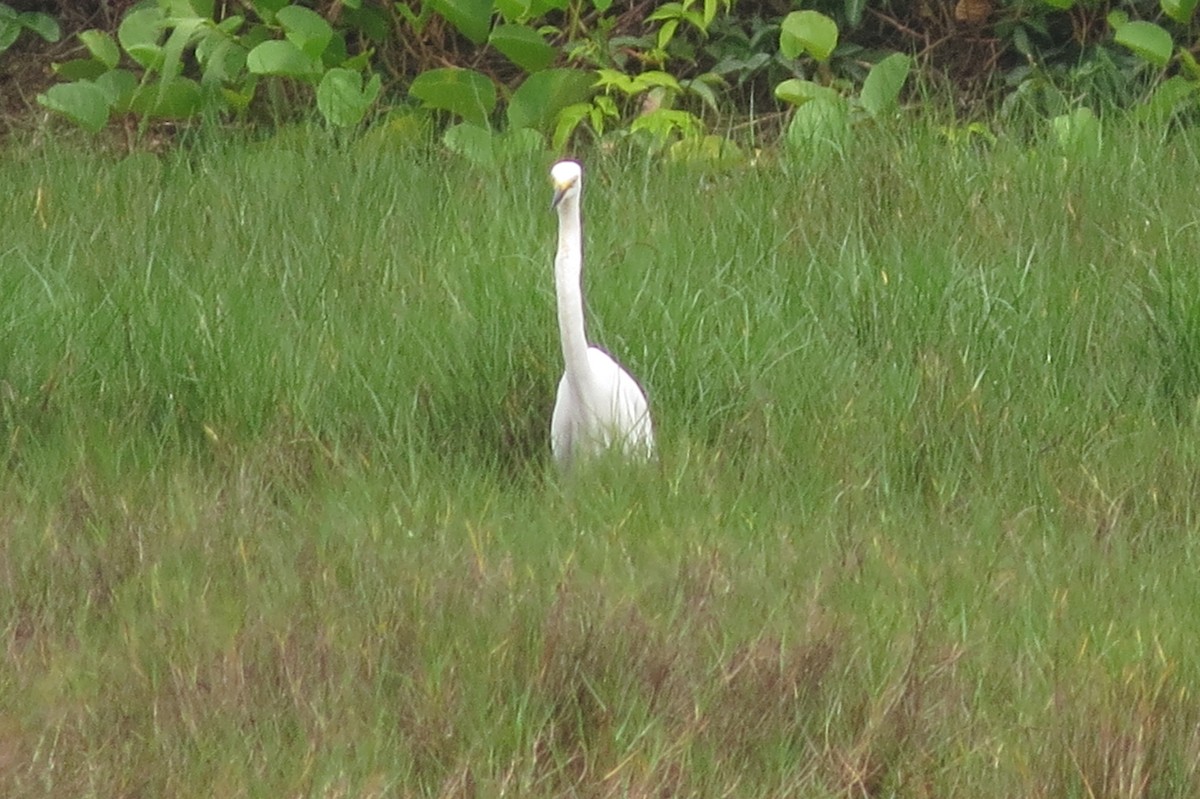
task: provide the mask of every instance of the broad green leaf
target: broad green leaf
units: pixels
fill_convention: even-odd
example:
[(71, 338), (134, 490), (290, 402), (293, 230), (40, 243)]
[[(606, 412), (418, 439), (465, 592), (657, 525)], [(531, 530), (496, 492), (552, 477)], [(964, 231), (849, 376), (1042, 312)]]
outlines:
[(97, 29), (83, 31), (78, 34), (79, 38), (95, 59), (110, 69), (114, 68), (120, 60), (120, 52), (116, 43), (107, 32)]
[(542, 35), (532, 28), (524, 25), (510, 24), (502, 24), (493, 29), (489, 37), (490, 44), (527, 72), (534, 72), (546, 68), (555, 58), (557, 50), (546, 42)]
[(186, 0), (193, 14), (211, 20), (214, 18), (216, 4), (214, 0)]
[(533, 162), (545, 148), (545, 141), (541, 133), (535, 130), (527, 128), (517, 128), (506, 131), (497, 138), (494, 144), (494, 150), (500, 161), (505, 162), (519, 161), (524, 162)]
[(410, 94), (420, 100), (425, 107), (448, 111), (481, 128), (486, 128), (488, 117), (495, 108), (497, 100), (495, 87), (489, 78), (473, 70), (452, 67), (424, 71), (410, 85)]
[(597, 77), (595, 84), (596, 88), (603, 89), (615, 88), (627, 95), (631, 95), (639, 91), (634, 79), (620, 71), (608, 68), (601, 68), (596, 71)]
[(494, 5), (496, 10), (506, 23), (515, 23), (524, 21), (530, 19), (530, 9), (531, 5), (530, 0), (495, 0)]
[(780, 31), (780, 48), (784, 56), (791, 59), (797, 58), (806, 51), (819, 61), (824, 61), (828, 59), (837, 45), (839, 32), (836, 24), (831, 18), (817, 11), (804, 10), (789, 13), (784, 19)]
[(93, 80), (109, 70), (102, 62), (90, 58), (76, 59), (61, 63), (53, 63), (51, 67), (53, 72), (59, 77), (69, 81), (86, 80)]
[(1067, 115), (1061, 115), (1052, 119), (1052, 126), (1058, 143), (1064, 154), (1070, 158), (1083, 159), (1098, 157), (1101, 146), (1101, 127), (1098, 119), (1090, 108), (1082, 107)]
[(620, 113), (616, 103), (612, 98), (606, 95), (595, 95), (592, 99), (591, 103), (594, 109), (592, 116), (593, 121), (599, 118), (620, 119)]
[(910, 56), (900, 53), (893, 53), (880, 61), (871, 68), (864, 82), (860, 96), (861, 105), (871, 116), (876, 117), (895, 109), (900, 91), (910, 71), (912, 63)]
[(1135, 108), (1133, 114), (1137, 120), (1155, 125), (1162, 125), (1180, 111), (1185, 102), (1194, 103), (1200, 84), (1181, 75), (1174, 75), (1160, 84), (1146, 101)]
[(669, 73), (659, 70), (648, 70), (634, 77), (634, 81), (636, 88), (640, 91), (654, 87), (661, 87), (670, 89), (674, 91), (683, 91), (677, 79)]
[(60, 84), (51, 87), (43, 94), (37, 95), (37, 101), (42, 105), (66, 116), (74, 122), (92, 133), (99, 132), (108, 122), (110, 110), (107, 97), (102, 89), (88, 81), (78, 81), (70, 83)]
[(562, 152), (574, 131), (582, 121), (590, 116), (593, 109), (591, 103), (575, 103), (560, 110), (555, 123), (552, 139), (552, 146), (555, 151)]
[(401, 17), (413, 30), (418, 35), (422, 35), (429, 17), (432, 12), (432, 7), (425, 3), (419, 3), (420, 13), (415, 12), (409, 5), (416, 0), (396, 0), (394, 7)]
[(740, 147), (734, 142), (721, 136), (709, 134), (704, 136), (681, 139), (670, 146), (667, 154), (672, 160), (709, 167), (730, 167), (744, 162), (745, 157)]
[(283, 27), (286, 37), (307, 56), (315, 61), (323, 54), (334, 34), (333, 29), (326, 20), (314, 11), (299, 5), (289, 5), (276, 12), (276, 20)]
[(688, 82), (687, 88), (701, 98), (702, 101), (715, 113), (720, 113), (717, 95), (711, 86), (706, 82), (698, 78)]
[(1175, 21), (1182, 25), (1188, 24), (1192, 19), (1198, 4), (1198, 0), (1161, 0), (1161, 5), (1165, 13)]
[(392, 36), (390, 11), (385, 13), (383, 4), (370, 3), (364, 7), (353, 9), (346, 9), (337, 27), (344, 31), (353, 30), (360, 37), (375, 43), (387, 41)]
[(381, 122), (371, 124), (356, 141), (355, 148), (357, 152), (364, 155), (375, 156), (385, 152), (424, 146), (433, 141), (434, 120), (431, 112), (411, 107), (400, 107), (388, 112)]
[(1058, 10), (1070, 10), (1075, 4), (1077, 0), (1043, 0), (1044, 4)]
[(1130, 20), (1127, 13), (1119, 9), (1111, 11), (1107, 16), (1106, 19), (1110, 27), (1116, 30), (1128, 24)]
[(774, 91), (777, 98), (796, 106), (800, 106), (813, 100), (822, 99), (832, 102), (842, 102), (843, 98), (834, 90), (809, 81), (797, 79), (788, 79), (777, 85)]
[(474, 43), (481, 44), (487, 40), (491, 20), (492, 4), (491, 0), (429, 0), (435, 11), (452, 24), (457, 30)]
[(507, 118), (511, 128), (529, 128), (545, 132), (552, 130), (560, 111), (568, 106), (585, 101), (592, 95), (595, 78), (595, 72), (563, 68), (546, 70), (530, 75), (512, 95), (507, 110)]
[(685, 138), (698, 137), (704, 128), (699, 118), (689, 112), (677, 109), (659, 108), (655, 110), (637, 117), (630, 126), (630, 132), (644, 131), (652, 134), (659, 145), (665, 145), (667, 139), (677, 132)]
[(139, 83), (138, 77), (132, 72), (122, 69), (113, 69), (98, 77), (94, 84), (104, 92), (112, 109), (119, 112), (127, 111)]
[(270, 23), (274, 22), (276, 13), (289, 5), (289, 0), (252, 0), (252, 4), (257, 15), (266, 22)]
[(488, 129), (469, 123), (460, 123), (447, 129), (443, 137), (443, 142), (447, 148), (456, 153), (481, 166), (494, 167), (496, 160), (494, 142), (495, 134)]
[(169, 83), (182, 72), (182, 55), (205, 20), (197, 17), (174, 20), (175, 26), (168, 37), (162, 48), (162, 63), (161, 68), (163, 83)]
[(1022, 56), (1031, 61), (1035, 61), (1036, 59), (1032, 42), (1027, 31), (1023, 25), (1017, 25), (1013, 28), (1011, 40), (1013, 46)]
[(314, 59), (309, 57), (290, 41), (284, 40), (268, 40), (258, 45), (249, 52), (246, 63), (247, 68), (251, 73), (283, 76), (304, 79), (313, 79), (319, 72), (319, 66)]
[(17, 39), (23, 29), (21, 25), (9, 16), (0, 15), (0, 54), (8, 49)]
[(651, 88), (658, 87), (666, 88), (679, 93), (683, 89), (676, 78), (668, 73), (658, 70), (649, 70), (632, 77), (616, 70), (605, 68), (601, 68), (596, 71), (597, 78), (594, 84), (595, 88), (606, 90), (614, 88), (627, 95), (634, 95), (642, 93)]
[(327, 122), (334, 126), (347, 127), (358, 125), (379, 94), (381, 83), (379, 74), (374, 75), (364, 88), (362, 75), (356, 71), (340, 68), (332, 68), (325, 73), (317, 89), (316, 97), (318, 109)]
[(679, 24), (679, 19), (670, 19), (663, 23), (657, 34), (656, 43), (659, 50), (665, 50), (667, 46), (673, 38)]
[(663, 3), (657, 7), (654, 11), (645, 18), (648, 21), (678, 20), (684, 15), (684, 9), (681, 3), (672, 1)]
[[(342, 55), (343, 59), (340, 63), (340, 67), (360, 72), (365, 72), (369, 70), (370, 61), (375, 52), (373, 48), (369, 48), (358, 53), (352, 57), (346, 58)], [(344, 50), (345, 45), (340, 36), (335, 36), (334, 43), (337, 48)], [(326, 53), (327, 60), (335, 48), (331, 47)]]
[(212, 0), (156, 0), (157, 4), (164, 12), (167, 17), (171, 20), (183, 18), (199, 17), (211, 19), (214, 5)]
[(233, 15), (223, 20), (215, 26), (216, 28), (226, 34), (232, 35), (237, 33), (245, 21), (245, 17), (238, 15)]
[(167, 82), (163, 82), (158, 85), (147, 85), (139, 87), (130, 100), (130, 109), (142, 116), (160, 119), (183, 119), (196, 115), (203, 106), (203, 91), (198, 83), (188, 78), (179, 77)]
[[(346, 44), (345, 31), (335, 31), (332, 37), (320, 58), (321, 62), (327, 67), (341, 66), (359, 71), (363, 71), (363, 66), (352, 66), (347, 63), (349, 55)], [(358, 53), (357, 56), (363, 65), (369, 63), (369, 57), (363, 56), (369, 49)]]
[(162, 11), (156, 6), (145, 6), (132, 11), (125, 16), (118, 29), (117, 36), (122, 47), (136, 63), (147, 69), (157, 69), (161, 66), (163, 55), (160, 42), (165, 21)]
[(239, 77), (245, 68), (248, 51), (236, 38), (219, 35), (206, 36), (197, 45), (195, 54), (202, 71), (201, 83), (205, 85), (222, 85)]
[(57, 20), (46, 13), (32, 11), (20, 13), (19, 22), (26, 28), (36, 33), (48, 42), (58, 42), (61, 37), (61, 31)]
[(443, 143), (452, 151), (485, 168), (495, 168), (498, 164), (516, 159), (528, 161), (540, 154), (544, 148), (544, 140), (536, 131), (525, 129), (511, 130), (501, 134), (467, 123), (463, 123), (450, 127), (443, 136)]
[(1181, 48), (1179, 52), (1180, 64), (1181, 69), (1194, 81), (1200, 81), (1200, 64), (1197, 60), (1188, 50)]
[(861, 23), (863, 13), (867, 0), (845, 0), (845, 9), (846, 21), (851, 29), (857, 28)]
[(837, 101), (826, 98), (817, 98), (805, 103), (796, 109), (787, 131), (786, 139), (789, 146), (807, 156), (817, 158), (844, 155), (850, 134), (849, 115), (845, 102), (839, 97)]
[(1163, 67), (1168, 63), (1174, 48), (1171, 36), (1165, 29), (1153, 23), (1139, 20), (1130, 22), (1116, 29), (1114, 40), (1121, 44), (1156, 66)]
[(247, 110), (252, 102), (256, 92), (257, 85), (253, 81), (234, 89), (223, 87), (221, 90), (221, 97), (230, 108), (239, 113)]

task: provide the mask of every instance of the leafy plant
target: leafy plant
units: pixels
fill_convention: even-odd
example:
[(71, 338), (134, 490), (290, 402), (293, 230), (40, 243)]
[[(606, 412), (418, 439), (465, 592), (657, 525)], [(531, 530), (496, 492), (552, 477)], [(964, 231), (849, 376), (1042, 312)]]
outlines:
[[(78, 34), (89, 56), (53, 66), (56, 73), (67, 81), (38, 96), (39, 102), (93, 132), (103, 128), (114, 114), (133, 114), (145, 120), (193, 117), (203, 113), (229, 114), (246, 112), (264, 81), (281, 80), (309, 86), (315, 93), (318, 110), (329, 125), (350, 126), (360, 122), (379, 94), (382, 79), (377, 75), (363, 79), (371, 51), (349, 55), (345, 30), (337, 30), (319, 14), (301, 5), (283, 5), (267, 0), (256, 0), (251, 6), (257, 19), (236, 15), (217, 19), (215, 7), (205, 0), (150, 0), (132, 7), (122, 19), (115, 40), (103, 30), (89, 30)], [(360, 0), (345, 5), (355, 7)]]
[(1051, 127), (1060, 152), (1069, 160), (1084, 161), (1098, 157), (1102, 146), (1102, 128), (1099, 120), (1091, 108), (1081, 107), (1071, 113), (1058, 116), (1051, 120)]
[(1108, 21), (1114, 32), (1114, 41), (1130, 50), (1146, 61), (1158, 67), (1165, 67), (1171, 57), (1174, 46), (1172, 38), (1169, 32), (1153, 22), (1142, 20), (1131, 20), (1127, 14), (1122, 11), (1114, 11), (1108, 15)]
[[(1181, 47), (1177, 51), (1179, 73), (1158, 84), (1146, 102), (1139, 107), (1136, 113), (1144, 121), (1162, 124), (1187, 105), (1196, 107), (1196, 99), (1200, 91), (1200, 65), (1189, 49)], [(1107, 21), (1113, 31), (1114, 42), (1128, 49), (1152, 67), (1161, 70), (1166, 69), (1176, 52), (1174, 37), (1166, 28), (1148, 20), (1131, 20), (1125, 12), (1118, 10), (1107, 15)], [(1162, 10), (1175, 22), (1182, 25), (1192, 22), (1197, 8), (1197, 0), (1162, 0)]]
[[(680, 106), (685, 99), (694, 107), (718, 108), (717, 92), (724, 80), (709, 72), (688, 79), (656, 67), (670, 60), (689, 62), (695, 55), (688, 36), (703, 37), (729, 0), (688, 0), (660, 3), (643, 20), (650, 32), (639, 36), (612, 35), (605, 13), (611, 4), (597, 0), (589, 5), (597, 16), (586, 26), (564, 0), (549, 0), (536, 4), (472, 2), (451, 4), (447, 1), (432, 6), (468, 40), (487, 43), (526, 73), (511, 94), (492, 75), (472, 67), (443, 67), (425, 71), (414, 80), (408, 92), (425, 107), (449, 113), (461, 120), (445, 132), (446, 145), (483, 163), (509, 148), (499, 137), (511, 134), (526, 143), (535, 139), (514, 131), (531, 131), (560, 151), (583, 125), (599, 139), (614, 135), (645, 137), (652, 147), (660, 148), (678, 140), (702, 136), (706, 126), (694, 109)], [(562, 27), (540, 25), (536, 14), (558, 9), (566, 14)], [(493, 130), (494, 113), (504, 103), (506, 134)], [(406, 6), (405, 18), (413, 27), (431, 24)], [(551, 67), (562, 58), (585, 66)], [(486, 25), (492, 18), (500, 20), (487, 34)], [(640, 70), (631, 69), (634, 63), (644, 65)], [(561, 41), (557, 49), (548, 39)]]
[[(796, 148), (843, 151), (855, 115), (878, 119), (895, 111), (900, 93), (912, 67), (912, 59), (903, 53), (893, 53), (881, 59), (871, 67), (857, 96), (848, 96), (829, 83), (845, 89), (845, 83), (833, 80), (827, 72), (817, 71), (824, 81), (798, 77), (788, 79), (775, 86), (775, 96), (795, 107), (786, 135), (787, 142)], [(805, 56), (810, 57), (820, 65), (828, 62), (838, 47), (839, 29), (833, 19), (817, 11), (806, 10), (793, 12), (784, 18), (780, 28), (779, 47), (782, 57), (795, 61)]]
[(711, 39), (704, 47), (705, 55), (713, 61), (710, 72), (740, 88), (745, 86), (758, 75), (764, 73), (773, 78), (771, 85), (775, 85), (791, 72), (791, 61), (779, 52), (780, 21), (756, 16), (739, 18), (730, 16), (717, 21), (710, 30)]
[(53, 17), (43, 12), (31, 11), (19, 12), (6, 4), (0, 2), (0, 55), (14, 44), (23, 30), (30, 30), (50, 42), (57, 42), (61, 35), (58, 23)]

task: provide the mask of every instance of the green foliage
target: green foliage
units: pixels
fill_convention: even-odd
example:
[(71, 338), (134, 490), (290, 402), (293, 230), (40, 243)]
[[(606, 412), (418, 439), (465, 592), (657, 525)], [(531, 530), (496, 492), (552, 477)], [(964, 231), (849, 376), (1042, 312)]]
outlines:
[(912, 67), (912, 59), (905, 54), (893, 53), (872, 66), (863, 84), (859, 99), (864, 109), (873, 117), (879, 117), (895, 110), (898, 98)]
[[(629, 69), (634, 62), (652, 67), (691, 51), (687, 36), (704, 36), (726, 3), (713, 0), (659, 3), (643, 21), (655, 31), (642, 36), (601, 38), (609, 5), (597, 2), (592, 6), (599, 19), (591, 30), (558, 30), (546, 24), (542, 15), (551, 10), (567, 10), (567, 3), (546, 3), (536, 7), (497, 3), (490, 9), (481, 3), (437, 4), (443, 18), (468, 39), (478, 40), (483, 22), (497, 16), (502, 20), (489, 33), (487, 42), (525, 73), (512, 91), (497, 91), (496, 78), (476, 68), (436, 68), (417, 75), (408, 92), (426, 108), (447, 112), (471, 128), (455, 125), (446, 131), (446, 145), (483, 163), (512, 150), (495, 124), (494, 111), (503, 102), (506, 130), (525, 146), (537, 138), (560, 152), (585, 128), (596, 138), (627, 137), (644, 141), (646, 146), (660, 149), (681, 141), (704, 136), (707, 127), (693, 106), (698, 103), (716, 112), (719, 102), (714, 89), (722, 80), (709, 72), (685, 80), (663, 70), (651, 68)], [(563, 57), (584, 66), (554, 67)], [(419, 27), (429, 23), (410, 13), (410, 23)], [(488, 135), (501, 137), (493, 145), (485, 142)]]
[(414, 80), (409, 90), (412, 95), (423, 102), (426, 107), (448, 111), (480, 127), (486, 127), (489, 116), (496, 106), (497, 98), (495, 86), (486, 76), (472, 70), (457, 68), (445, 68), (424, 72)]
[(49, 109), (61, 113), (88, 131), (97, 132), (107, 124), (114, 99), (104, 91), (99, 83), (85, 80), (79, 80), (74, 82), (50, 87), (45, 94), (39, 95), (38, 100)]
[(1124, 46), (1154, 65), (1164, 68), (1171, 57), (1173, 46), (1171, 35), (1163, 28), (1151, 22), (1145, 21), (1129, 21), (1127, 16), (1119, 12), (1115, 12), (1109, 16), (1109, 22), (1114, 30), (1114, 42)]
[(1085, 161), (1099, 157), (1102, 144), (1102, 131), (1100, 121), (1090, 108), (1082, 107), (1069, 114), (1058, 116), (1051, 120), (1052, 129), (1060, 151), (1070, 160)]
[[(1179, 74), (1168, 77), (1153, 88), (1151, 94), (1135, 113), (1144, 121), (1161, 125), (1173, 118), (1183, 109), (1200, 110), (1197, 96), (1200, 89), (1200, 69), (1193, 54), (1185, 46), (1177, 49), (1171, 32), (1156, 23), (1145, 20), (1131, 20), (1123, 10), (1114, 10), (1106, 18), (1114, 33), (1114, 42), (1126, 48), (1149, 65), (1160, 70), (1167, 68), (1174, 57), (1178, 60)], [(1161, 9), (1179, 26), (1191, 24), (1198, 4), (1193, 0), (1175, 2), (1163, 0)]]
[(328, 70), (322, 77), (316, 93), (317, 106), (323, 118), (333, 125), (339, 127), (350, 127), (359, 123), (364, 117), (379, 95), (382, 80), (378, 74), (373, 75), (364, 83), (363, 75), (358, 71), (336, 67)]
[(1198, 5), (1198, 0), (1162, 0), (1161, 4), (1164, 12), (1176, 22), (1180, 24), (1186, 24), (1192, 21)]
[(495, 26), (488, 38), (489, 44), (505, 55), (510, 60), (525, 71), (532, 73), (547, 68), (556, 59), (557, 51), (545, 39), (539, 31), (523, 25), (506, 23)]
[[(37, 100), (90, 130), (101, 130), (113, 115), (133, 114), (143, 120), (186, 119), (205, 113), (222, 115), (246, 113), (263, 83), (275, 80), (310, 86), (315, 95), (317, 108), (327, 123), (341, 128), (358, 125), (380, 94), (381, 77), (362, 78), (371, 52), (349, 55), (346, 40), (349, 28), (336, 29), (317, 13), (301, 5), (259, 3), (254, 6), (258, 19), (235, 15), (217, 19), (211, 5), (163, 0), (146, 0), (127, 11), (118, 28), (116, 42), (103, 30), (87, 30), (78, 35), (90, 57), (53, 65), (57, 74), (69, 82), (52, 87)], [(122, 53), (134, 66), (133, 70), (120, 67)]]
[(32, 31), (48, 42), (57, 42), (61, 35), (60, 27), (55, 19), (46, 13), (38, 11), (29, 11), (19, 12), (6, 4), (0, 2), (0, 55), (13, 45), (24, 30)]
[[(720, 78), (709, 73), (684, 80), (660, 69), (628, 67), (694, 59), (694, 43), (730, 4), (725, 0), (689, 0), (657, 4), (646, 16), (647, 33), (638, 37), (606, 36), (611, 3), (588, 3), (592, 17), (585, 20), (567, 0), (530, 3), (481, 0), (443, 0), (418, 6), (394, 5), (395, 23), (417, 37), (444, 36), (447, 27), (471, 43), (485, 44), (521, 72), (515, 81), (474, 65), (424, 65), (405, 87), (408, 96), (424, 108), (477, 129), (455, 132), (447, 143), (458, 150), (498, 127), (500, 109), (507, 128), (529, 130), (561, 149), (584, 126), (595, 136), (619, 135), (642, 136), (659, 146), (706, 132), (696, 104), (718, 113)], [(91, 130), (101, 129), (112, 116), (132, 113), (144, 118), (244, 115), (257, 105), (281, 102), (281, 93), (263, 87), (308, 86), (323, 119), (335, 126), (355, 126), (368, 112), (384, 89), (382, 76), (369, 74), (370, 47), (351, 55), (348, 44), (370, 40), (388, 27), (359, 3), (347, 4), (343, 15), (327, 18), (304, 6), (279, 1), (252, 3), (245, 16), (214, 17), (211, 8), (181, 4), (173, 0), (147, 0), (126, 12), (114, 38), (96, 29), (79, 34), (88, 56), (54, 66), (64, 84), (41, 95), (40, 102)], [(553, 12), (566, 15), (562, 29), (548, 24)], [(286, 109), (273, 108), (277, 116), (289, 116)]]
[(828, 61), (838, 43), (838, 28), (833, 20), (817, 11), (805, 10), (790, 13), (784, 19), (781, 26), (779, 46), (782, 53), (787, 58), (794, 59), (807, 53), (819, 61)]
[(798, 10), (720, 0), (660, 0), (640, 5), (599, 0), (442, 0), (380, 4), (349, 2), (316, 10), (298, 1), (256, 0), (234, 10), (198, 0), (146, 0), (128, 9), (114, 32), (88, 30), (78, 35), (84, 56), (53, 65), (64, 86), (39, 95), (40, 103), (93, 131), (115, 116), (132, 115), (145, 122), (161, 118), (290, 119), (312, 104), (321, 118), (334, 127), (354, 127), (385, 97), (401, 97), (430, 113), (444, 132), (461, 123), (476, 129), (453, 133), (451, 150), (520, 128), (542, 138), (543, 146), (562, 152), (577, 142), (626, 143), (657, 153), (679, 146), (706, 153), (705, 140), (717, 130), (751, 129), (737, 121), (781, 107), (789, 113), (783, 140), (803, 148), (819, 140), (838, 152), (849, 131), (897, 112), (915, 71), (927, 87), (948, 86), (973, 113), (994, 102), (1004, 114), (1028, 112), (1051, 120), (1084, 108), (1136, 107), (1144, 121), (1160, 123), (1197, 112), (1200, 74), (1193, 53), (1197, 0), (973, 0), (935, 8), (883, 0), (814, 0)]
[[(825, 84), (802, 78), (790, 78), (776, 85), (774, 96), (795, 107), (786, 132), (785, 141), (793, 151), (817, 158), (844, 154), (850, 138), (852, 122), (858, 117), (872, 120), (882, 118), (896, 110), (900, 94), (912, 68), (912, 59), (903, 53), (891, 53), (871, 66), (858, 95), (848, 98), (832, 86), (837, 85), (846, 91), (845, 81), (831, 80), (827, 71), (818, 70), (818, 74), (826, 78)], [(795, 59), (807, 54), (823, 65), (834, 53), (838, 40), (838, 27), (832, 19), (817, 11), (794, 12), (784, 19), (779, 38), (780, 53), (784, 58)]]
[(1194, 110), (1200, 109), (1197, 99), (1200, 95), (1200, 79), (1194, 76), (1175, 75), (1168, 78), (1154, 90), (1144, 103), (1134, 110), (1134, 117), (1153, 126), (1160, 127), (1172, 120), (1181, 110), (1189, 107)]
[(467, 38), (476, 44), (483, 44), (488, 38), (493, 8), (492, 0), (431, 0), (430, 6)]
[(529, 75), (511, 96), (507, 109), (507, 119), (510, 128), (517, 129), (528, 128), (544, 134), (555, 128), (563, 110), (585, 100), (591, 93), (595, 85), (594, 76), (586, 71), (565, 68), (543, 70)]

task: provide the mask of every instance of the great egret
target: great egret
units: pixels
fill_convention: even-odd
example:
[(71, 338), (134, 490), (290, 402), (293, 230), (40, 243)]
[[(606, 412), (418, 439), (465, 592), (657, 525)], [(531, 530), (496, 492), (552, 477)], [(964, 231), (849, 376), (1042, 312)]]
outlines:
[(582, 189), (582, 166), (575, 161), (565, 160), (555, 164), (551, 171), (554, 192), (552, 204), (559, 217), (558, 246), (555, 258), (555, 276), (558, 320), (565, 367), (559, 386), (551, 423), (551, 444), (555, 460), (567, 467), (573, 460), (614, 448), (629, 456), (646, 458), (653, 453), (654, 441), (651, 420), (645, 394), (635, 379), (605, 351), (589, 345), (586, 337), (581, 279), (582, 265), (582, 238), (580, 216), (580, 201)]

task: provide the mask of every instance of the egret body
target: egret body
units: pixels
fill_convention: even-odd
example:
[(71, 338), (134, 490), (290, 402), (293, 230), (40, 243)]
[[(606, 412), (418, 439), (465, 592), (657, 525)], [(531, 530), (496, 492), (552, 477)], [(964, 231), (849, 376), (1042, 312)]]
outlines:
[(555, 459), (564, 466), (579, 458), (615, 448), (627, 456), (645, 458), (652, 454), (654, 447), (653, 431), (646, 396), (636, 380), (606, 352), (589, 344), (586, 337), (582, 288), (582, 234), (580, 216), (582, 168), (576, 161), (557, 162), (551, 170), (554, 192), (552, 207), (557, 210), (559, 222), (557, 251), (554, 262), (558, 321), (565, 368), (559, 384), (551, 424), (551, 444)]

